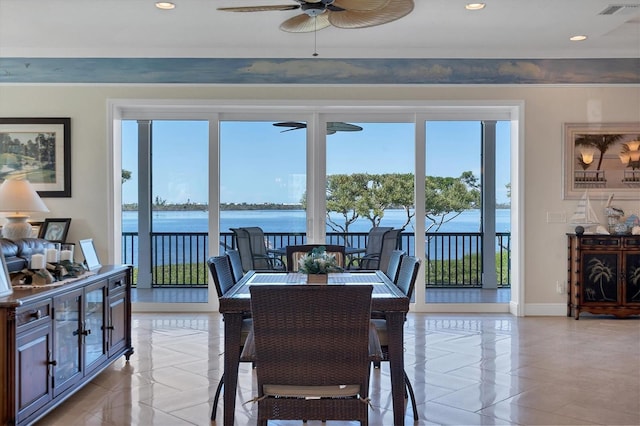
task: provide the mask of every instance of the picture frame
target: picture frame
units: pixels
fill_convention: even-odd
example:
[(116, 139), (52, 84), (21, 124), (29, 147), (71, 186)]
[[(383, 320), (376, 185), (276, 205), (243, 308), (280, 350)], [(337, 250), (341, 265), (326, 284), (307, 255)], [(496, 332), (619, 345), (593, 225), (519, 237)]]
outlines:
[(44, 222), (42, 221), (29, 221), (29, 223), (32, 227), (31, 238), (38, 238), (40, 234), (40, 230)]
[(49, 240), (47, 241), (62, 243), (66, 242), (66, 239), (68, 232), (70, 226), (71, 218), (47, 218), (42, 224), (39, 231), (38, 238)]
[(85, 258), (84, 263), (88, 270), (91, 271), (101, 268), (101, 264), (99, 258), (95, 249), (95, 246), (92, 237), (87, 239), (83, 239), (79, 241), (79, 244), (84, 257)]
[(563, 159), (563, 199), (580, 199), (587, 190), (591, 199), (607, 199), (614, 195), (617, 200), (635, 200), (640, 199), (640, 122), (634, 123), (565, 123), (563, 129), (564, 144)]
[(0, 256), (1, 261), (0, 272), (0, 297), (4, 297), (13, 293), (13, 290), (11, 284), (11, 277), (10, 277), (4, 256)]
[(71, 187), (70, 118), (0, 118), (0, 173), (0, 183), (9, 177), (28, 179), (41, 197), (71, 197)]

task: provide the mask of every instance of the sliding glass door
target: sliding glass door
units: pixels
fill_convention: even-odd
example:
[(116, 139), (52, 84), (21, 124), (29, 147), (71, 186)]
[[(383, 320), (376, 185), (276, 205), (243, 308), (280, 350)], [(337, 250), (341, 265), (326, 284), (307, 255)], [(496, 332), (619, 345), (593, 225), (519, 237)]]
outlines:
[[(156, 119), (151, 107), (135, 118), (135, 109), (128, 110), (122, 123), (122, 260), (137, 265), (137, 288), (203, 288), (210, 280), (201, 264), (209, 257), (235, 246), (231, 228), (253, 226), (263, 228), (266, 246), (277, 254), (286, 245), (308, 243), (338, 243), (357, 248), (366, 246), (366, 233), (374, 226), (387, 226), (402, 230), (399, 245), (406, 252), (424, 260), (416, 287), (415, 308), (422, 311), (433, 302), (426, 296), (431, 288), (486, 288), (488, 283), (508, 288), (511, 283), (510, 195), (510, 149), (513, 145), (513, 111), (506, 108), (487, 113), (487, 109), (462, 108), (463, 114), (433, 107), (422, 110), (414, 105), (400, 108), (370, 107), (336, 108), (252, 106), (249, 110), (215, 105), (189, 113), (187, 107), (177, 110), (181, 120), (169, 119), (165, 105)], [(187, 270), (204, 270), (192, 284), (180, 269), (180, 262), (192, 264)], [(177, 235), (196, 234), (206, 241), (169, 243)], [(203, 303), (215, 306), (215, 293), (210, 287)], [(189, 248), (197, 260), (190, 260), (184, 249)], [(451, 113), (457, 120), (442, 119)], [(166, 275), (175, 282), (160, 281)], [(479, 254), (484, 254), (489, 263), (484, 263)]]

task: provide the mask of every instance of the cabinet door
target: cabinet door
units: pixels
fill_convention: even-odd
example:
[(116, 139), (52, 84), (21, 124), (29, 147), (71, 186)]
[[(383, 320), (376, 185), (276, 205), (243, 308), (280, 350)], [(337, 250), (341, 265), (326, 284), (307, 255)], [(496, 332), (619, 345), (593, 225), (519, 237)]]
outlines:
[(83, 337), (84, 345), (84, 365), (85, 369), (84, 374), (89, 373), (102, 364), (107, 359), (107, 354), (105, 340), (106, 309), (105, 309), (107, 297), (107, 281), (103, 280), (88, 286), (85, 288), (83, 325), (81, 333)]
[(126, 346), (127, 342), (127, 333), (129, 329), (127, 310), (127, 294), (124, 290), (112, 293), (109, 298), (109, 307), (108, 346), (109, 357), (111, 357)]
[(581, 301), (583, 305), (616, 305), (622, 300), (619, 296), (619, 270), (620, 256), (618, 252), (589, 251), (585, 250), (582, 255), (580, 293)]
[(626, 305), (636, 305), (640, 306), (640, 252), (634, 252), (625, 253), (624, 260), (624, 288), (625, 294), (624, 299)]
[(83, 289), (78, 289), (61, 296), (54, 298), (54, 334), (53, 349), (55, 362), (53, 387), (55, 397), (82, 378), (81, 360), (81, 341), (82, 333), (81, 314)]
[(17, 373), (17, 395), (18, 423), (50, 401), (53, 395), (51, 377), (52, 361), (52, 347), (51, 322), (18, 334), (17, 339), (16, 365)]

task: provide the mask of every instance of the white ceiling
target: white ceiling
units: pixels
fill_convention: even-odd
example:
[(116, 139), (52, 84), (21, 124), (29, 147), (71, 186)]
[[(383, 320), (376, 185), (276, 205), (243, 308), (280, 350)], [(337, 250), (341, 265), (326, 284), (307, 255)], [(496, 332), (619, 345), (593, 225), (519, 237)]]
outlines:
[[(308, 58), (314, 51), (314, 33), (285, 33), (278, 28), (283, 21), (302, 12), (298, 10), (239, 13), (217, 11), (217, 7), (257, 5), (296, 4), (294, 0), (173, 0), (177, 7), (172, 12), (155, 9), (154, 0), (0, 0), (0, 57), (85, 57)], [(361, 29), (341, 29), (330, 27), (317, 33), (317, 50), (320, 57), (331, 58), (640, 58), (640, 1), (630, 0), (616, 3), (600, 0), (486, 0), (486, 9), (479, 11), (466, 11), (464, 0), (416, 0), (413, 12), (400, 20), (379, 26)], [(610, 16), (598, 14), (613, 4), (628, 5)], [(589, 38), (582, 42), (569, 42), (569, 36), (585, 33)]]

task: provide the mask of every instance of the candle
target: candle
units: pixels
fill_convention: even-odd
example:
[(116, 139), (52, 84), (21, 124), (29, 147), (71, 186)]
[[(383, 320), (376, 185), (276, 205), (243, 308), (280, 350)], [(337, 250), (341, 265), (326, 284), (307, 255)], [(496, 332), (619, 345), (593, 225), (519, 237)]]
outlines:
[(48, 248), (50, 249), (46, 249), (46, 261), (52, 263), (57, 263), (58, 261), (58, 250), (54, 248)]
[(43, 269), (45, 266), (45, 258), (43, 254), (33, 254), (31, 257), (31, 269)]
[(60, 253), (60, 261), (72, 261), (72, 251), (70, 250), (61, 250)]

